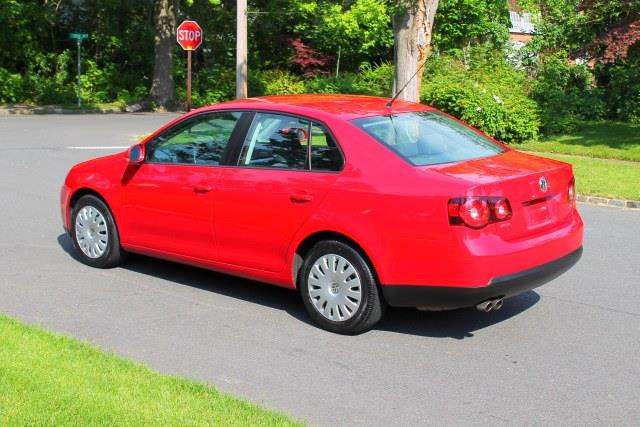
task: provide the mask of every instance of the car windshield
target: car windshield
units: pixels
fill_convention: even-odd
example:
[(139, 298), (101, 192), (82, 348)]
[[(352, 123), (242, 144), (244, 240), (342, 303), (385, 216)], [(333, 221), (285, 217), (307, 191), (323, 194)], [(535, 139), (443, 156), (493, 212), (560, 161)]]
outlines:
[(453, 119), (443, 114), (432, 112), (410, 112), (381, 116), (375, 116), (357, 119), (352, 122), (415, 166), (421, 166), (454, 162), (480, 158), (495, 155), (505, 151), (503, 147)]

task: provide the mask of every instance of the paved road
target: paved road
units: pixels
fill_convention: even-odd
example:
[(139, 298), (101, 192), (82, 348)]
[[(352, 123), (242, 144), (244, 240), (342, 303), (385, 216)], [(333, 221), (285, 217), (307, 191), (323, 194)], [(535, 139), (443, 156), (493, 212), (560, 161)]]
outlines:
[(196, 378), (317, 425), (409, 425), (638, 424), (640, 415), (640, 212), (580, 205), (587, 226), (584, 259), (570, 272), (544, 287), (508, 301), (502, 311), (486, 315), (471, 309), (428, 314), (408, 309), (392, 309), (376, 330), (352, 338), (327, 333), (310, 325), (297, 296), (288, 291), (193, 268), (142, 257), (132, 257), (124, 267), (106, 271), (90, 269), (73, 259), (70, 239), (62, 233), (58, 208), (58, 191), (67, 169), (78, 161), (113, 151), (68, 149), (68, 146), (128, 146), (137, 135), (149, 132), (169, 119), (169, 115), (107, 115), (103, 116), (56, 116), (0, 117), (0, 312), (92, 343), (117, 354), (143, 362), (159, 371)]

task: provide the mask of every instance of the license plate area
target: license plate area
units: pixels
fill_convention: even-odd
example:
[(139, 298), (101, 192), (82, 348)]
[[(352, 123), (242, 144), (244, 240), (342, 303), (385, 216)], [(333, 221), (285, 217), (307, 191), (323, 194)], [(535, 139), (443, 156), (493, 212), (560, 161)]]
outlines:
[(523, 202), (526, 224), (531, 229), (536, 229), (551, 224), (558, 216), (559, 199), (558, 201), (559, 194), (554, 194), (545, 197)]

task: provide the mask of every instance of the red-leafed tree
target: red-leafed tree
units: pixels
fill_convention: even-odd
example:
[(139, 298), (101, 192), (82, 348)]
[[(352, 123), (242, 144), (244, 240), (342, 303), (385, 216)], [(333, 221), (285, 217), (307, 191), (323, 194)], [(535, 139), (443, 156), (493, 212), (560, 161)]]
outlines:
[(581, 0), (578, 5), (577, 10), (587, 34), (595, 34), (586, 46), (586, 50), (594, 57), (606, 63), (612, 63), (627, 57), (631, 48), (640, 41), (640, 1), (636, 0)]
[(640, 19), (613, 28), (604, 34), (597, 37), (593, 45), (601, 48), (600, 56), (603, 62), (607, 63), (611, 63), (621, 59), (627, 58), (631, 47), (640, 42)]
[(560, 49), (565, 49), (577, 56), (587, 56), (605, 63), (610, 63), (627, 58), (631, 48), (640, 41), (640, 0), (521, 0), (519, 3), (541, 12), (542, 20), (537, 25), (538, 34), (542, 37), (537, 38), (536, 42), (543, 52), (554, 52)]
[(315, 49), (305, 44), (298, 37), (287, 40), (294, 51), (294, 53), (290, 60), (291, 63), (297, 66), (302, 73), (304, 77), (310, 78), (320, 74), (327, 74), (328, 72), (327, 67), (331, 58), (331, 57), (322, 54)]

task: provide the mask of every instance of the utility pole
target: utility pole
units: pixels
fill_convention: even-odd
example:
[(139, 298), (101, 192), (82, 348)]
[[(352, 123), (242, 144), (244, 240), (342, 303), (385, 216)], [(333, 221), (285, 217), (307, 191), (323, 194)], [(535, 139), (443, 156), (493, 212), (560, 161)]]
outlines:
[(247, 0), (237, 0), (237, 33), (236, 48), (237, 52), (236, 63), (236, 99), (247, 98), (247, 78), (248, 78), (247, 63)]

